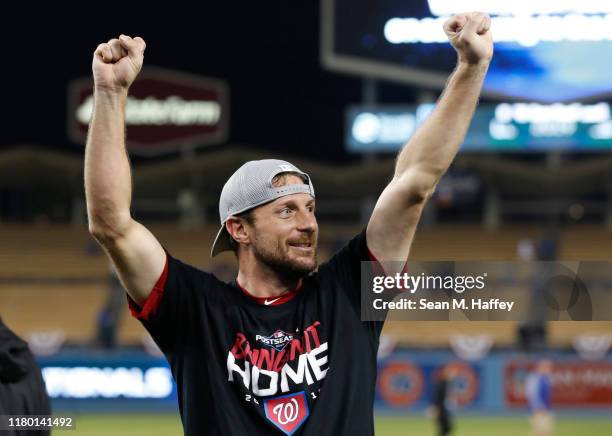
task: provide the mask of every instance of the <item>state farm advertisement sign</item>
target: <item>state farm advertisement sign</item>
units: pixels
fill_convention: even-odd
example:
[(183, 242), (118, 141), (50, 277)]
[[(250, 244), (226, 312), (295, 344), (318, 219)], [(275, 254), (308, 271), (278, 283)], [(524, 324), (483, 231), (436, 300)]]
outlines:
[[(612, 406), (612, 362), (591, 362), (574, 361), (570, 362), (554, 362), (554, 368), (551, 377), (552, 390), (551, 394), (553, 407)], [(527, 376), (536, 364), (527, 362), (510, 362), (505, 366), (504, 375), (504, 394), (506, 405), (513, 407), (526, 407), (525, 388)]]
[[(222, 81), (153, 67), (145, 67), (130, 88), (126, 109), (127, 143), (130, 152), (141, 154), (158, 154), (174, 151), (185, 146), (197, 146), (218, 144), (226, 140), (228, 121), (228, 93), (226, 84)], [(88, 78), (73, 81), (69, 87), (69, 136), (74, 142), (85, 143), (93, 106), (93, 80)]]

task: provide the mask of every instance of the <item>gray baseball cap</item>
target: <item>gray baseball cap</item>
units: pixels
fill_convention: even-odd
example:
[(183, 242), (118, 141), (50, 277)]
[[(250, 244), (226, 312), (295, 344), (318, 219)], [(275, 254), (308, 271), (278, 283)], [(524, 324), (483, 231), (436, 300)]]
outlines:
[[(213, 243), (211, 257), (215, 256), (222, 251), (231, 250), (230, 236), (226, 229), (225, 223), (230, 216), (242, 213), (275, 200), (284, 196), (299, 193), (307, 193), (314, 197), (315, 193), (310, 177), (291, 163), (282, 160), (270, 159), (250, 161), (241, 166), (226, 182), (221, 193), (219, 203), (219, 211), (221, 226)], [(307, 180), (307, 184), (293, 184), (277, 187), (272, 186), (272, 179), (279, 174), (288, 172), (295, 173), (302, 176)]]

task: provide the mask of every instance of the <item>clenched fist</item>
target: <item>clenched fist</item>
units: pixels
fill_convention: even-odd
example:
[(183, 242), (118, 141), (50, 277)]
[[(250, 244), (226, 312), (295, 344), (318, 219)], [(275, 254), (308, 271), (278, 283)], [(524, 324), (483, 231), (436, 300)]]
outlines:
[(122, 34), (119, 38), (112, 39), (105, 43), (99, 44), (94, 53), (92, 65), (95, 87), (99, 89), (105, 89), (115, 91), (126, 91), (135, 79), (142, 67), (145, 47), (146, 47), (145, 41), (139, 37), (132, 38)]
[(488, 14), (477, 12), (470, 12), (472, 13), (459, 14), (452, 17), (447, 20), (444, 25), (444, 30), (450, 42), (457, 52), (460, 62), (474, 65), (477, 64), (487, 64), (491, 61), (493, 54), (493, 42), (490, 29), (491, 25), (491, 19)]

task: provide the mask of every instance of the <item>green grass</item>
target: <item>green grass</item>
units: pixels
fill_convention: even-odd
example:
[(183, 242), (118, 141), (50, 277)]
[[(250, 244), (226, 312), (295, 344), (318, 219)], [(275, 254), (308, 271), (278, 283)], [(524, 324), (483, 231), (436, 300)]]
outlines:
[[(454, 436), (530, 436), (530, 427), (527, 418), (491, 418), (487, 417), (469, 418), (456, 418)], [(435, 435), (433, 423), (423, 418), (395, 418), (385, 417), (376, 420), (376, 436), (392, 436), (396, 435), (415, 436)], [(590, 419), (586, 418), (582, 420), (570, 419), (556, 419), (554, 436), (612, 436), (612, 420)]]
[[(125, 415), (80, 415), (75, 417), (77, 427), (75, 431), (66, 433), (58, 431), (54, 432), (54, 436), (162, 436), (182, 435), (182, 429), (178, 417), (174, 415), (159, 415), (127, 414)], [(457, 419), (454, 436), (526, 436), (530, 434), (529, 426), (526, 418), (470, 418), (466, 417)], [(376, 436), (422, 436), (435, 435), (433, 424), (424, 418), (416, 417), (377, 417), (376, 422)], [(585, 418), (581, 420), (573, 419), (557, 419), (554, 436), (612, 436), (612, 419)]]

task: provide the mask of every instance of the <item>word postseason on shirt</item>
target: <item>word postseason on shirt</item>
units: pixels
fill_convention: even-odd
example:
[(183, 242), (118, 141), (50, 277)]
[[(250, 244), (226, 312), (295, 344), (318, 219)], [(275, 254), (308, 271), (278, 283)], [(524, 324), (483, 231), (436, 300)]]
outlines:
[(316, 400), (320, 391), (320, 382), (325, 378), (328, 368), (328, 342), (321, 342), (319, 331), (321, 324), (317, 321), (301, 331), (288, 332), (278, 329), (272, 332), (254, 335), (254, 343), (250, 342), (246, 334), (238, 331), (233, 345), (227, 356), (228, 381), (236, 385), (245, 402), (250, 403), (256, 407), (262, 408), (266, 419), (286, 434), (291, 434), (306, 421), (310, 413), (308, 399)]

